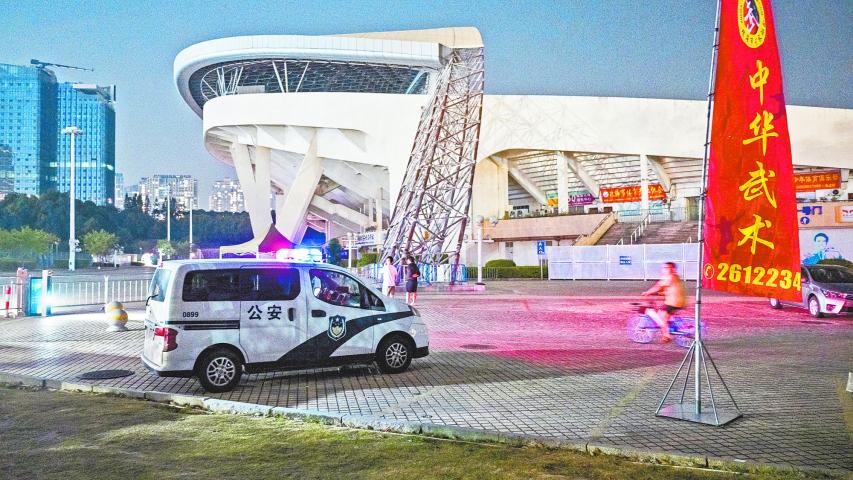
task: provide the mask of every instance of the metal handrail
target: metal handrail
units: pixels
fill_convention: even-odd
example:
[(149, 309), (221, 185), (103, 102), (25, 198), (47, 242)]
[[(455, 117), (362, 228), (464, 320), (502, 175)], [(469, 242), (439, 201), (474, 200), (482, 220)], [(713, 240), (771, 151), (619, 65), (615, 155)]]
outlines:
[[(634, 229), (630, 235), (630, 241), (632, 245), (641, 238), (640, 237), (644, 234), (646, 226), (650, 223), (651, 215), (648, 210), (645, 215), (637, 227)], [(619, 244), (624, 244), (623, 242)]]
[(579, 241), (580, 241), (591, 236), (596, 232), (608, 221), (616, 217), (616, 212), (608, 212), (608, 215), (602, 218), (600, 222), (593, 228), (589, 234), (583, 234), (576, 238), (574, 242), (577, 245)]

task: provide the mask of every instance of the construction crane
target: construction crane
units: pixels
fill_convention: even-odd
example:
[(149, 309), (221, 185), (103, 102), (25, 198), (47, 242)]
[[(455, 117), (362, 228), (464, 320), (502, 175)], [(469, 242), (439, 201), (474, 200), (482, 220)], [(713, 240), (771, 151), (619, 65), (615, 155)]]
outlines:
[(86, 71), (94, 71), (94, 69), (67, 65), (45, 62), (35, 59), (31, 59), (30, 63), (38, 68), (44, 68), (50, 66), (62, 68), (72, 69)]

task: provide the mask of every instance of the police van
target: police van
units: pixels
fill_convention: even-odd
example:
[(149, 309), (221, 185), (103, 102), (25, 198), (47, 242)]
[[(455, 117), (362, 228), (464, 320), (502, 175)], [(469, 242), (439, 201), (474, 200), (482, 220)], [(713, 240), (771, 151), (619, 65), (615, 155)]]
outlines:
[(268, 260), (231, 260), (169, 261), (157, 269), (151, 282), (146, 309), (144, 350), (141, 358), (147, 368), (160, 376), (196, 377), (208, 392), (230, 391), (237, 385), (243, 372), (251, 373), (274, 370), (298, 369), (375, 362), (383, 373), (405, 372), (413, 359), (428, 356), (428, 331), (417, 310), (404, 303), (385, 297), (338, 266), (319, 263), (303, 263)]

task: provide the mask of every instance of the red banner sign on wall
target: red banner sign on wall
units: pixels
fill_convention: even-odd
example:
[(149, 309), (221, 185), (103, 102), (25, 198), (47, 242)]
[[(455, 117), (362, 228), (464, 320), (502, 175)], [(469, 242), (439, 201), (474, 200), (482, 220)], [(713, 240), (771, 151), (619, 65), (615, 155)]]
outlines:
[(723, 0), (721, 5), (720, 38), (716, 78), (707, 191), (704, 243), (703, 285), (712, 289), (751, 295), (793, 300), (801, 298), (798, 232), (792, 162), (780, 63), (770, 0)]
[(829, 170), (831, 171), (813, 172), (795, 174), (794, 179), (794, 183), (796, 191), (812, 191), (826, 189), (839, 189), (841, 185), (841, 174), (840, 170)]
[[(601, 199), (603, 203), (641, 202), (641, 185), (606, 188), (600, 188)], [(649, 200), (661, 200), (666, 198), (666, 192), (660, 184), (651, 184), (648, 186), (649, 194)]]

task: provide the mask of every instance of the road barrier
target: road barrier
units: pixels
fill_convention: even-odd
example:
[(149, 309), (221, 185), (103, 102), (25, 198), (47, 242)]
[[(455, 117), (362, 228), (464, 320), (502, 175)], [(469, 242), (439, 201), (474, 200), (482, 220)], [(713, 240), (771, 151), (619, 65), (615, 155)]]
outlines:
[(11, 281), (4, 285), (0, 286), (2, 289), (2, 302), (0, 305), (2, 308), (2, 314), (4, 318), (16, 317), (24, 314), (24, 284), (15, 281)]
[(129, 278), (112, 279), (107, 275), (100, 279), (94, 280), (98, 277), (54, 277), (49, 294), (49, 302), (52, 307), (62, 307), (96, 305), (101, 305), (109, 301), (118, 301), (123, 303), (132, 302), (141, 302), (146, 300), (151, 276), (144, 276)]
[(685, 279), (694, 280), (698, 279), (698, 243), (681, 243), (675, 244), (598, 245), (594, 246), (547, 246), (549, 279), (585, 280), (590, 279), (617, 280), (647, 280), (660, 278), (661, 265), (667, 262), (674, 262), (681, 277)]

